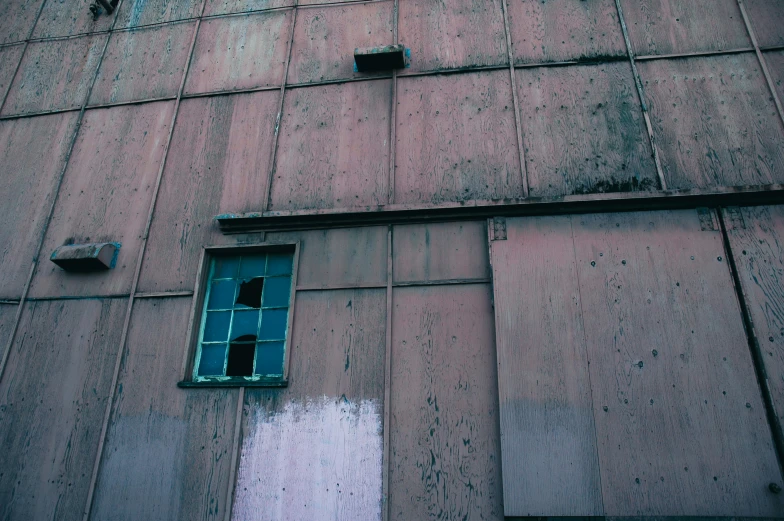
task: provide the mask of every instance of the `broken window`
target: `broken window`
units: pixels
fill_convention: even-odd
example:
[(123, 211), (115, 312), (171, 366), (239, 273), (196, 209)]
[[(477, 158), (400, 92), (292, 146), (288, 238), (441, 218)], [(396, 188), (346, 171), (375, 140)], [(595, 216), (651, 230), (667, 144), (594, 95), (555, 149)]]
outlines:
[(237, 382), (282, 380), (292, 280), (293, 252), (276, 252), (233, 256), (215, 256), (210, 263), (193, 375), (194, 382)]

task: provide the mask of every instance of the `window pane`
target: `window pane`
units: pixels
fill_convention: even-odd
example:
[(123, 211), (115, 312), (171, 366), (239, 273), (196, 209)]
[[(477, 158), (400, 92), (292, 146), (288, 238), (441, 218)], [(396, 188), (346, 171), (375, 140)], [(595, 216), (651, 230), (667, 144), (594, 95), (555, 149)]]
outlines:
[(202, 341), (205, 342), (225, 342), (228, 338), (228, 334), (231, 317), (231, 311), (219, 311), (217, 312), (207, 312)]
[(262, 277), (257, 277), (252, 279), (240, 282), (239, 290), (234, 307), (239, 309), (248, 308), (261, 308), (262, 290), (265, 279)]
[(265, 253), (260, 255), (256, 255), (242, 256), (241, 259), (240, 270), (239, 274), (240, 278), (250, 278), (263, 276), (265, 272), (266, 257)]
[(236, 278), (239, 266), (239, 259), (236, 257), (219, 257), (215, 258), (215, 265), (213, 273), (213, 278)]
[(223, 376), (224, 364), (226, 349), (226, 344), (203, 344), (201, 350), (201, 356), (198, 371), (198, 376)]
[(291, 277), (272, 277), (266, 279), (263, 297), (263, 307), (279, 307), (288, 306), (290, 293)]
[(207, 309), (230, 309), (233, 307), (236, 283), (235, 281), (227, 280), (222, 281), (218, 281), (211, 284), (209, 300)]
[(261, 332), (258, 340), (281, 340), (285, 339), (286, 328), (287, 324), (287, 309), (276, 309), (274, 310), (263, 310), (262, 315)]
[(285, 253), (283, 254), (268, 254), (267, 275), (277, 275), (292, 274), (292, 265), (293, 255)]
[[(232, 326), (231, 336), (230, 338), (232, 342), (237, 341), (244, 341), (255, 342), (258, 332), (259, 311), (255, 310), (248, 311), (235, 311)], [(248, 338), (240, 338), (242, 337), (250, 337)]]
[(284, 342), (263, 342), (256, 345), (256, 363), (254, 373), (258, 375), (280, 376), (283, 372)]

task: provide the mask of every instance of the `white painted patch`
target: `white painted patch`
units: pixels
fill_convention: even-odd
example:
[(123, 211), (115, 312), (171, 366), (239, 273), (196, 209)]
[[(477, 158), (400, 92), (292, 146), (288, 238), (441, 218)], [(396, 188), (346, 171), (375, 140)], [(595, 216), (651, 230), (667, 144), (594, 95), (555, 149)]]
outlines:
[(282, 411), (271, 413), (265, 410), (251, 411), (249, 434), (243, 441), (232, 517), (234, 521), (294, 520), (298, 521), (381, 520), (383, 442), (381, 408), (377, 401), (370, 400), (354, 403), (324, 396), (304, 403), (294, 402), (287, 404)]

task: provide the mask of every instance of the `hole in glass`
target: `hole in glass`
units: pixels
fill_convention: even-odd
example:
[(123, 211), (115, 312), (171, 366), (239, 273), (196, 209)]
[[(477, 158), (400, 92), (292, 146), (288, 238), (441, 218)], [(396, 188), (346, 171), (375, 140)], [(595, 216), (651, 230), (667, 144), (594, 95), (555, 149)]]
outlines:
[(243, 335), (232, 341), (230, 345), (226, 372), (226, 376), (252, 376), (253, 372), (253, 364), (255, 349), (255, 345), (256, 335)]
[(261, 299), (264, 282), (264, 278), (258, 277), (241, 283), (236, 301), (236, 304), (246, 306), (252, 308), (261, 308)]

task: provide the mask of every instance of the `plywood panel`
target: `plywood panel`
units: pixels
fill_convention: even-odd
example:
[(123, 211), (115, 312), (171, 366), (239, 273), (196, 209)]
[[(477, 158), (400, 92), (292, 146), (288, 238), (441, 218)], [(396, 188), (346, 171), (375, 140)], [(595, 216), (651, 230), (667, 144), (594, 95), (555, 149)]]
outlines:
[(648, 190), (658, 189), (658, 180), (649, 138), (647, 134), (630, 64), (625, 61), (597, 65), (549, 68), (534, 68), (517, 70), (519, 97), (530, 192), (531, 196), (557, 196), (561, 195)]
[(287, 7), (295, 5), (295, 0), (206, 0), (206, 4), (203, 15), (208, 16), (231, 13), (235, 13), (264, 10), (283, 7)]
[(75, 128), (78, 114), (74, 112), (29, 118), (0, 121), (0, 193), (7, 195), (0, 198), (0, 219), (4, 224), (0, 228), (0, 263), (3, 275), (0, 279), (0, 298), (20, 298), (29, 273), (54, 198), (57, 179), (62, 170)]
[[(310, 5), (330, 4), (339, 3), (347, 3), (346, 0), (298, 0), (297, 5), (301, 6)], [(358, 2), (364, 0), (348, 0), (348, 2)], [(379, 1), (385, 1), (381, 0)]]
[(715, 51), (750, 47), (751, 43), (736, 0), (621, 0), (625, 20), (633, 47), (637, 55), (668, 54), (705, 51)]
[(22, 59), (20, 68), (12, 85), (2, 111), (2, 115), (18, 114), (63, 109), (79, 108), (85, 101), (106, 41), (107, 35), (30, 43)]
[(90, 98), (90, 104), (100, 104), (176, 96), (186, 67), (195, 23), (181, 23), (141, 30), (113, 33)]
[(107, 402), (127, 304), (125, 299), (32, 302), (26, 305), (0, 388), (0, 469), (0, 518), (12, 520), (80, 519), (83, 514)]
[(283, 82), (284, 65), (293, 15), (293, 10), (286, 10), (260, 14), (205, 20), (200, 27), (185, 87), (185, 93), (224, 91), (279, 85)]
[(774, 87), (779, 95), (779, 99), (784, 99), (784, 51), (771, 51), (763, 54), (765, 60), (774, 83)]
[[(86, 111), (65, 175), (41, 252), (41, 261), (37, 267), (30, 290), (30, 296), (91, 295), (109, 295), (129, 292), (147, 219), (153, 191), (169, 132), (175, 102), (160, 102), (134, 106), (124, 106)], [(47, 259), (53, 250), (69, 241), (77, 244), (95, 242), (120, 242), (121, 246), (115, 268), (97, 273), (68, 273)]]
[(490, 285), (454, 285), (394, 289), (393, 307), (389, 509), (391, 520), (503, 520), (498, 422), (498, 402), (491, 294)]
[(436, 0), (419, 1), (415, 0), (401, 0), (399, 7), (399, 39), (411, 52), (409, 71), (423, 71), (451, 69), (473, 66), (508, 64), (508, 55), (502, 9), (500, 0), (481, 2), (470, 0), (459, 0), (447, 2)]
[(44, 0), (12, 0), (0, 3), (0, 43), (7, 43), (21, 41), (27, 39), (33, 28), (36, 18)]
[(387, 227), (364, 227), (298, 232), (276, 233), (268, 233), (266, 239), (271, 242), (300, 241), (300, 248), (297, 281), (298, 287), (321, 288), (358, 285), (386, 285), (387, 265)]
[(784, 130), (757, 60), (753, 53), (675, 60), (658, 60), (638, 63), (638, 67), (643, 81), (667, 184), (669, 189), (708, 188), (717, 186), (760, 185), (784, 182)]
[(510, 76), (507, 70), (443, 76), (429, 76), (400, 79), (397, 86), (395, 203), (458, 201), (474, 199), (496, 199), (520, 196), (522, 192), (519, 155), (517, 145)]
[(198, 17), (201, 12), (204, 0), (124, 0), (120, 6), (116, 28), (141, 26)]
[(2, 303), (0, 306), (0, 359), (2, 359), (14, 327), (16, 315), (18, 308), (18, 304), (6, 303)]
[(259, 234), (223, 236), (213, 218), (220, 213), (258, 211), (267, 195), (267, 179), (279, 92), (269, 91), (236, 95), (184, 100), (181, 105), (168, 156), (146, 250), (139, 286), (140, 291), (193, 290), (201, 250), (204, 246), (259, 241)]
[(508, 0), (510, 34), (512, 42), (514, 60), (516, 64), (566, 61), (578, 59), (601, 58), (612, 56), (625, 56), (627, 52), (622, 34), (616, 6), (614, 0), (596, 0), (588, 1), (558, 0), (545, 2), (538, 0)]
[(10, 87), (25, 48), (24, 45), (8, 46), (0, 49), (0, 100), (4, 97)]
[(285, 100), (270, 202), (271, 209), (278, 210), (356, 207), (386, 203), (392, 80), (377, 80), (288, 90)]
[(487, 246), (486, 221), (441, 223), (395, 226), (393, 232), (393, 273), (395, 282), (426, 281), (478, 278), (489, 278), (490, 270)]
[(143, 299), (135, 303), (118, 385), (118, 393), (104, 451), (91, 518), (105, 520), (224, 520), (228, 506), (226, 495), (229, 483), (238, 389), (178, 389), (175, 384), (183, 377), (181, 369), (191, 303), (191, 298)]
[(509, 516), (603, 516), (602, 495), (586, 344), (581, 314), (581, 306), (570, 217), (552, 217), (507, 219), (507, 240), (491, 241), (497, 332), (498, 373), (504, 501), (504, 513)]
[(770, 46), (777, 46), (784, 45), (784, 33), (781, 29), (784, 25), (784, 7), (779, 0), (744, 0), (745, 7), (758, 43), (761, 47)]
[(595, 414), (604, 503), (606, 515), (775, 516), (784, 511), (784, 498), (769, 492), (767, 484), (782, 482), (770, 433), (719, 231), (701, 231), (701, 221), (695, 210), (652, 213), (582, 215), (573, 217), (575, 250)]
[(752, 320), (754, 337), (761, 353), (776, 415), (780, 424), (784, 424), (784, 207), (779, 206), (743, 208), (739, 210), (741, 221), (737, 221), (725, 211), (725, 221), (727, 225), (729, 242), (732, 249), (744, 296)]
[[(357, 77), (366, 77), (372, 74), (354, 72), (353, 50), (358, 48), (393, 44), (393, 3), (388, 1), (298, 10), (295, 28), (292, 53), (287, 83), (303, 83)], [(389, 70), (381, 73), (389, 75)]]
[(385, 289), (298, 292), (294, 312), (290, 378), (289, 387), (284, 390), (247, 390), (243, 419), (243, 442), (232, 518), (238, 521), (249, 519), (260, 520), (305, 519), (317, 521), (339, 519), (381, 520), (382, 502), (383, 402), (386, 295)]
[(33, 34), (34, 38), (58, 37), (105, 31), (111, 28), (116, 12), (109, 16), (103, 9), (98, 17), (94, 18), (88, 9), (89, 3), (77, 1), (59, 0), (47, 0), (44, 5)]

